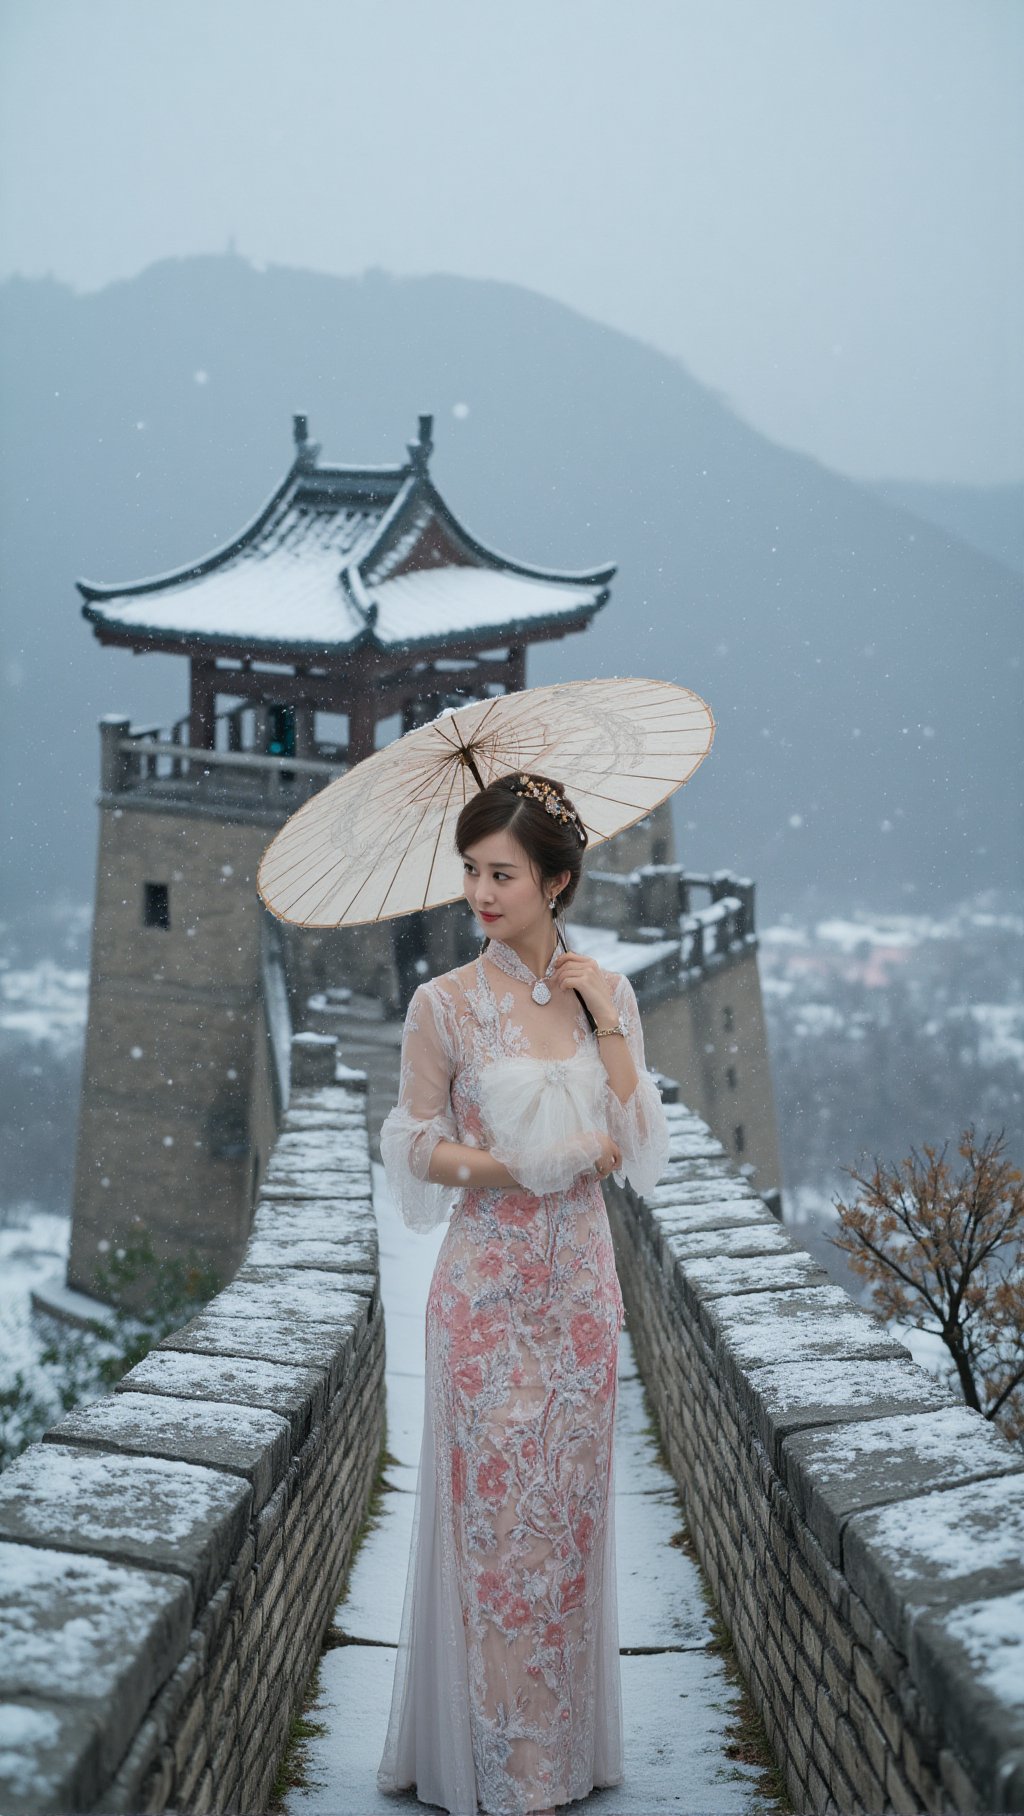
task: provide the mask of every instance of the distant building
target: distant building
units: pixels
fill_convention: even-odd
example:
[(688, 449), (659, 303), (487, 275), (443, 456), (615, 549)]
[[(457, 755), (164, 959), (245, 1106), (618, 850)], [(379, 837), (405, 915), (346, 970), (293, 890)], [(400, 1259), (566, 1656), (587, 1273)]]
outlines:
[[(584, 630), (608, 601), (614, 566), (570, 573), (529, 565), (485, 547), (461, 525), (429, 477), (432, 419), (423, 415), (404, 464), (379, 468), (321, 465), (304, 416), (295, 416), (293, 464), (257, 517), (225, 547), (168, 574), (126, 585), (79, 581), (84, 615), (103, 644), (181, 654), (190, 662), (189, 714), (167, 730), (140, 730), (117, 718), (101, 723), (100, 845), (68, 1285), (93, 1291), (100, 1247), (147, 1226), (159, 1256), (197, 1249), (228, 1278), (243, 1250), (276, 1114), (262, 1035), (268, 999), (283, 985), (269, 937), (272, 928), (294, 1017), (301, 1023), (311, 995), (353, 989), (398, 1017), (418, 976), (465, 960), (476, 947), (463, 904), (394, 922), (323, 932), (277, 928), (255, 895), (255, 869), (274, 831), (304, 799), (375, 749), (383, 722), (400, 731), (432, 719), (445, 706), (525, 687), (527, 646)], [(613, 938), (637, 936), (630, 969), (651, 1023), (651, 1062), (681, 1079), (682, 1095), (711, 1122), (730, 1151), (757, 1167), (762, 1191), (778, 1187), (778, 1162), (754, 947), (752, 883), (685, 876), (673, 862), (671, 819), (666, 806), (600, 850), (601, 868), (578, 898), (578, 913)], [(680, 924), (702, 883), (712, 894), (706, 923)], [(701, 1002), (719, 1030), (709, 1038)], [(720, 1005), (723, 967), (731, 976)]]

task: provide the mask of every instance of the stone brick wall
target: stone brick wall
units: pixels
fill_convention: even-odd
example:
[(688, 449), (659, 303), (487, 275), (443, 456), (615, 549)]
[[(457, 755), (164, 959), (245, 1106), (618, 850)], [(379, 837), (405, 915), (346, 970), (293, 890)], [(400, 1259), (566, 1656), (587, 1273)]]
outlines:
[(14, 1811), (257, 1811), (265, 1809), (285, 1743), (340, 1591), (376, 1474), (384, 1416), (384, 1338), (364, 1094), (334, 1080), (335, 1042), (299, 1035), (292, 1048), (291, 1099), (266, 1172), (244, 1263), (229, 1286), (187, 1326), (171, 1335), (124, 1377), (114, 1395), (68, 1414), (0, 1476), (0, 1808)]
[(682, 1106), (666, 1105), (674, 1141), (666, 1177), (647, 1201), (611, 1187), (608, 1200), (628, 1323), (698, 1553), (798, 1811), (1021, 1811), (1024, 1797), (1024, 1453), (937, 1381), (788, 1236), (700, 1118)]

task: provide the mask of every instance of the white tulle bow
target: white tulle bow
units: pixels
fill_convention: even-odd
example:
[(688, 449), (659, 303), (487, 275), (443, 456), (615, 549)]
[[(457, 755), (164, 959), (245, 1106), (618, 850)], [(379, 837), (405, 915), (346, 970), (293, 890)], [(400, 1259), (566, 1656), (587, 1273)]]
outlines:
[(490, 1150), (528, 1190), (540, 1195), (567, 1189), (579, 1173), (593, 1164), (601, 1150), (600, 1134), (606, 1130), (604, 1102), (607, 1075), (600, 1057), (583, 1051), (567, 1060), (545, 1060), (530, 1056), (505, 1057), (483, 1066), (479, 1086), (481, 1106), (490, 1136)]

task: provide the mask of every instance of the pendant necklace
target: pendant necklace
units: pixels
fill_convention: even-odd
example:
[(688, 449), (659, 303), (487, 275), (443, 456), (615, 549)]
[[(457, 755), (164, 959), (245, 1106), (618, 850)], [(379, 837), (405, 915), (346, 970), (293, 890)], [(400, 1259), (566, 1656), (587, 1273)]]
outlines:
[(543, 978), (536, 977), (514, 951), (504, 942), (491, 938), (486, 948), (486, 956), (507, 974), (531, 985), (531, 997), (539, 1006), (551, 1001), (551, 991), (545, 979), (551, 975), (559, 950), (557, 943)]

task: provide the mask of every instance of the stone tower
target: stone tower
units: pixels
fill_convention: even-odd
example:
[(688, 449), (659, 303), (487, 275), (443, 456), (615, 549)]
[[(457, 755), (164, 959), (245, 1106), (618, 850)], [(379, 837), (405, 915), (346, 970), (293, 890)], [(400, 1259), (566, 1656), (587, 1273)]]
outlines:
[[(68, 1284), (91, 1292), (102, 1248), (147, 1228), (161, 1258), (195, 1249), (228, 1278), (243, 1249), (274, 1118), (259, 1026), (277, 985), (254, 881), (259, 858), (274, 832), (306, 797), (376, 748), (380, 722), (397, 717), (403, 730), (433, 717), (445, 706), (525, 686), (527, 645), (583, 630), (607, 601), (613, 566), (570, 575), (512, 561), (486, 548), (458, 522), (429, 477), (432, 419), (426, 415), (402, 465), (370, 468), (321, 464), (304, 415), (295, 416), (293, 463), (270, 499), (241, 533), (216, 553), (157, 578), (117, 587), (80, 582), (84, 615), (103, 644), (182, 654), (190, 666), (190, 713), (167, 731), (134, 730), (125, 718), (103, 721), (97, 886)], [(285, 939), (288, 981), (296, 1002), (328, 983), (351, 983), (400, 1010), (417, 958), (439, 969), (464, 957), (469, 917), (442, 910), (398, 923)]]

